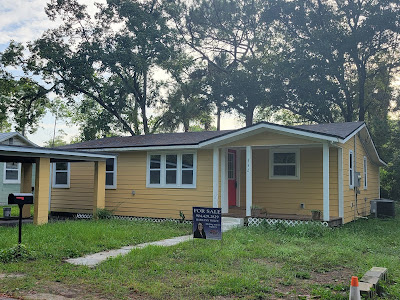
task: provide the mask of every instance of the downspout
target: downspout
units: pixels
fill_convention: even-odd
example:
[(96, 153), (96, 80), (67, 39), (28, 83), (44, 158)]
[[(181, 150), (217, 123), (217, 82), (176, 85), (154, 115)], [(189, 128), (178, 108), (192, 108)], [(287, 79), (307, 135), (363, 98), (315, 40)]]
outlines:
[(357, 191), (356, 182), (355, 183), (356, 177), (355, 175), (357, 171), (357, 159), (356, 136), (358, 135), (354, 135), (354, 153), (353, 162), (354, 166), (353, 177), (353, 187), (355, 195), (354, 215), (354, 220), (356, 220), (356, 218), (358, 210), (357, 205), (358, 205), (357, 201), (358, 201)]

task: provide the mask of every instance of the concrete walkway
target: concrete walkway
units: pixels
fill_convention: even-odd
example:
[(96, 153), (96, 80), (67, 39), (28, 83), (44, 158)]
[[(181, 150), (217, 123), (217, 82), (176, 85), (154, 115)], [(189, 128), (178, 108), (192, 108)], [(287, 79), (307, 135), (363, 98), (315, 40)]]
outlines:
[(120, 249), (105, 251), (93, 254), (78, 258), (74, 258), (66, 260), (66, 262), (77, 265), (85, 265), (91, 267), (93, 267), (107, 259), (115, 257), (119, 255), (124, 255), (128, 254), (131, 250), (136, 249), (141, 249), (151, 245), (158, 246), (172, 246), (192, 239), (192, 235), (182, 236), (158, 241), (145, 243), (132, 246), (128, 246), (120, 248)]
[[(84, 265), (90, 267), (94, 267), (109, 258), (115, 257), (119, 255), (124, 255), (128, 254), (131, 250), (136, 249), (141, 249), (151, 245), (156, 246), (164, 246), (166, 247), (175, 245), (183, 242), (188, 241), (193, 239), (192, 235), (187, 235), (158, 241), (145, 243), (132, 246), (128, 246), (113, 250), (105, 251), (77, 258), (67, 259), (66, 262), (76, 265)], [(225, 232), (235, 227), (242, 226), (244, 222), (243, 219), (224, 217), (222, 217), (222, 232)]]

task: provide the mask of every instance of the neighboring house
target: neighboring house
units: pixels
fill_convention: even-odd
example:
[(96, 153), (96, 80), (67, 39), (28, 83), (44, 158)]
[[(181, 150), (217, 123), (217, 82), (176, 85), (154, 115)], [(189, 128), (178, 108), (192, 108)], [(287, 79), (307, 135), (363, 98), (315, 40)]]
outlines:
[[(11, 193), (20, 192), (21, 174), (21, 164), (13, 162), (0, 162), (0, 205), (6, 205), (8, 202), (8, 195)], [(0, 144), (8, 145), (21, 146), (36, 147), (37, 145), (33, 143), (20, 134), (16, 132), (11, 132), (7, 133), (0, 133)], [(34, 175), (32, 181), (32, 186), (34, 186)]]
[[(192, 206), (221, 207), (224, 214), (242, 208), (247, 216), (251, 216), (251, 206), (263, 207), (269, 214), (286, 218), (310, 216), (312, 210), (320, 210), (325, 221), (339, 218), (345, 223), (370, 213), (370, 201), (379, 197), (379, 167), (386, 165), (379, 157), (366, 126), (364, 122), (356, 122), (293, 126), (285, 126), (263, 122), (245, 128), (227, 131), (177, 133), (107, 138), (59, 147), (59, 149), (104, 152), (118, 155), (115, 161), (109, 158), (106, 163), (106, 183), (105, 206), (116, 215), (161, 218), (179, 218), (180, 210), (191, 220)], [(53, 164), (53, 179), (51, 197), (51, 212), (93, 213), (94, 164), (90, 162), (64, 163)]]

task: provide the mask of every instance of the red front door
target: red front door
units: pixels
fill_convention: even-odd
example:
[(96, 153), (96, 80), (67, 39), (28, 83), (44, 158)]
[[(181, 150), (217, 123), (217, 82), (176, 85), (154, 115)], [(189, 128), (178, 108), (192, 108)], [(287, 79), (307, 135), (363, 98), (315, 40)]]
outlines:
[(236, 178), (236, 150), (228, 150), (228, 202), (229, 206), (236, 206), (236, 189), (237, 185)]

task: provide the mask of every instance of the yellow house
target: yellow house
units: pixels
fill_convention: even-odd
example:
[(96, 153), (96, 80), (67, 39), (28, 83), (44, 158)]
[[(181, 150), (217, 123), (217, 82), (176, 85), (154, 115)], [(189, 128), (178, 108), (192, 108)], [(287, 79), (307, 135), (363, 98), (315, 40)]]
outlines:
[[(364, 121), (356, 122), (293, 126), (285, 126), (263, 122), (249, 127), (227, 131), (175, 133), (106, 138), (60, 147), (65, 150), (91, 151), (110, 154), (117, 158), (107, 158), (105, 176), (105, 207), (118, 216), (125, 216), (178, 219), (180, 210), (191, 220), (192, 206), (221, 207), (223, 214), (241, 214), (250, 218), (253, 206), (262, 207), (268, 218), (309, 219), (313, 210), (320, 211), (322, 220), (328, 222), (336, 220), (345, 223), (369, 214), (371, 200), (380, 198), (379, 167), (386, 165), (379, 157)], [(93, 213), (94, 162), (53, 163), (50, 209), (53, 213)]]

